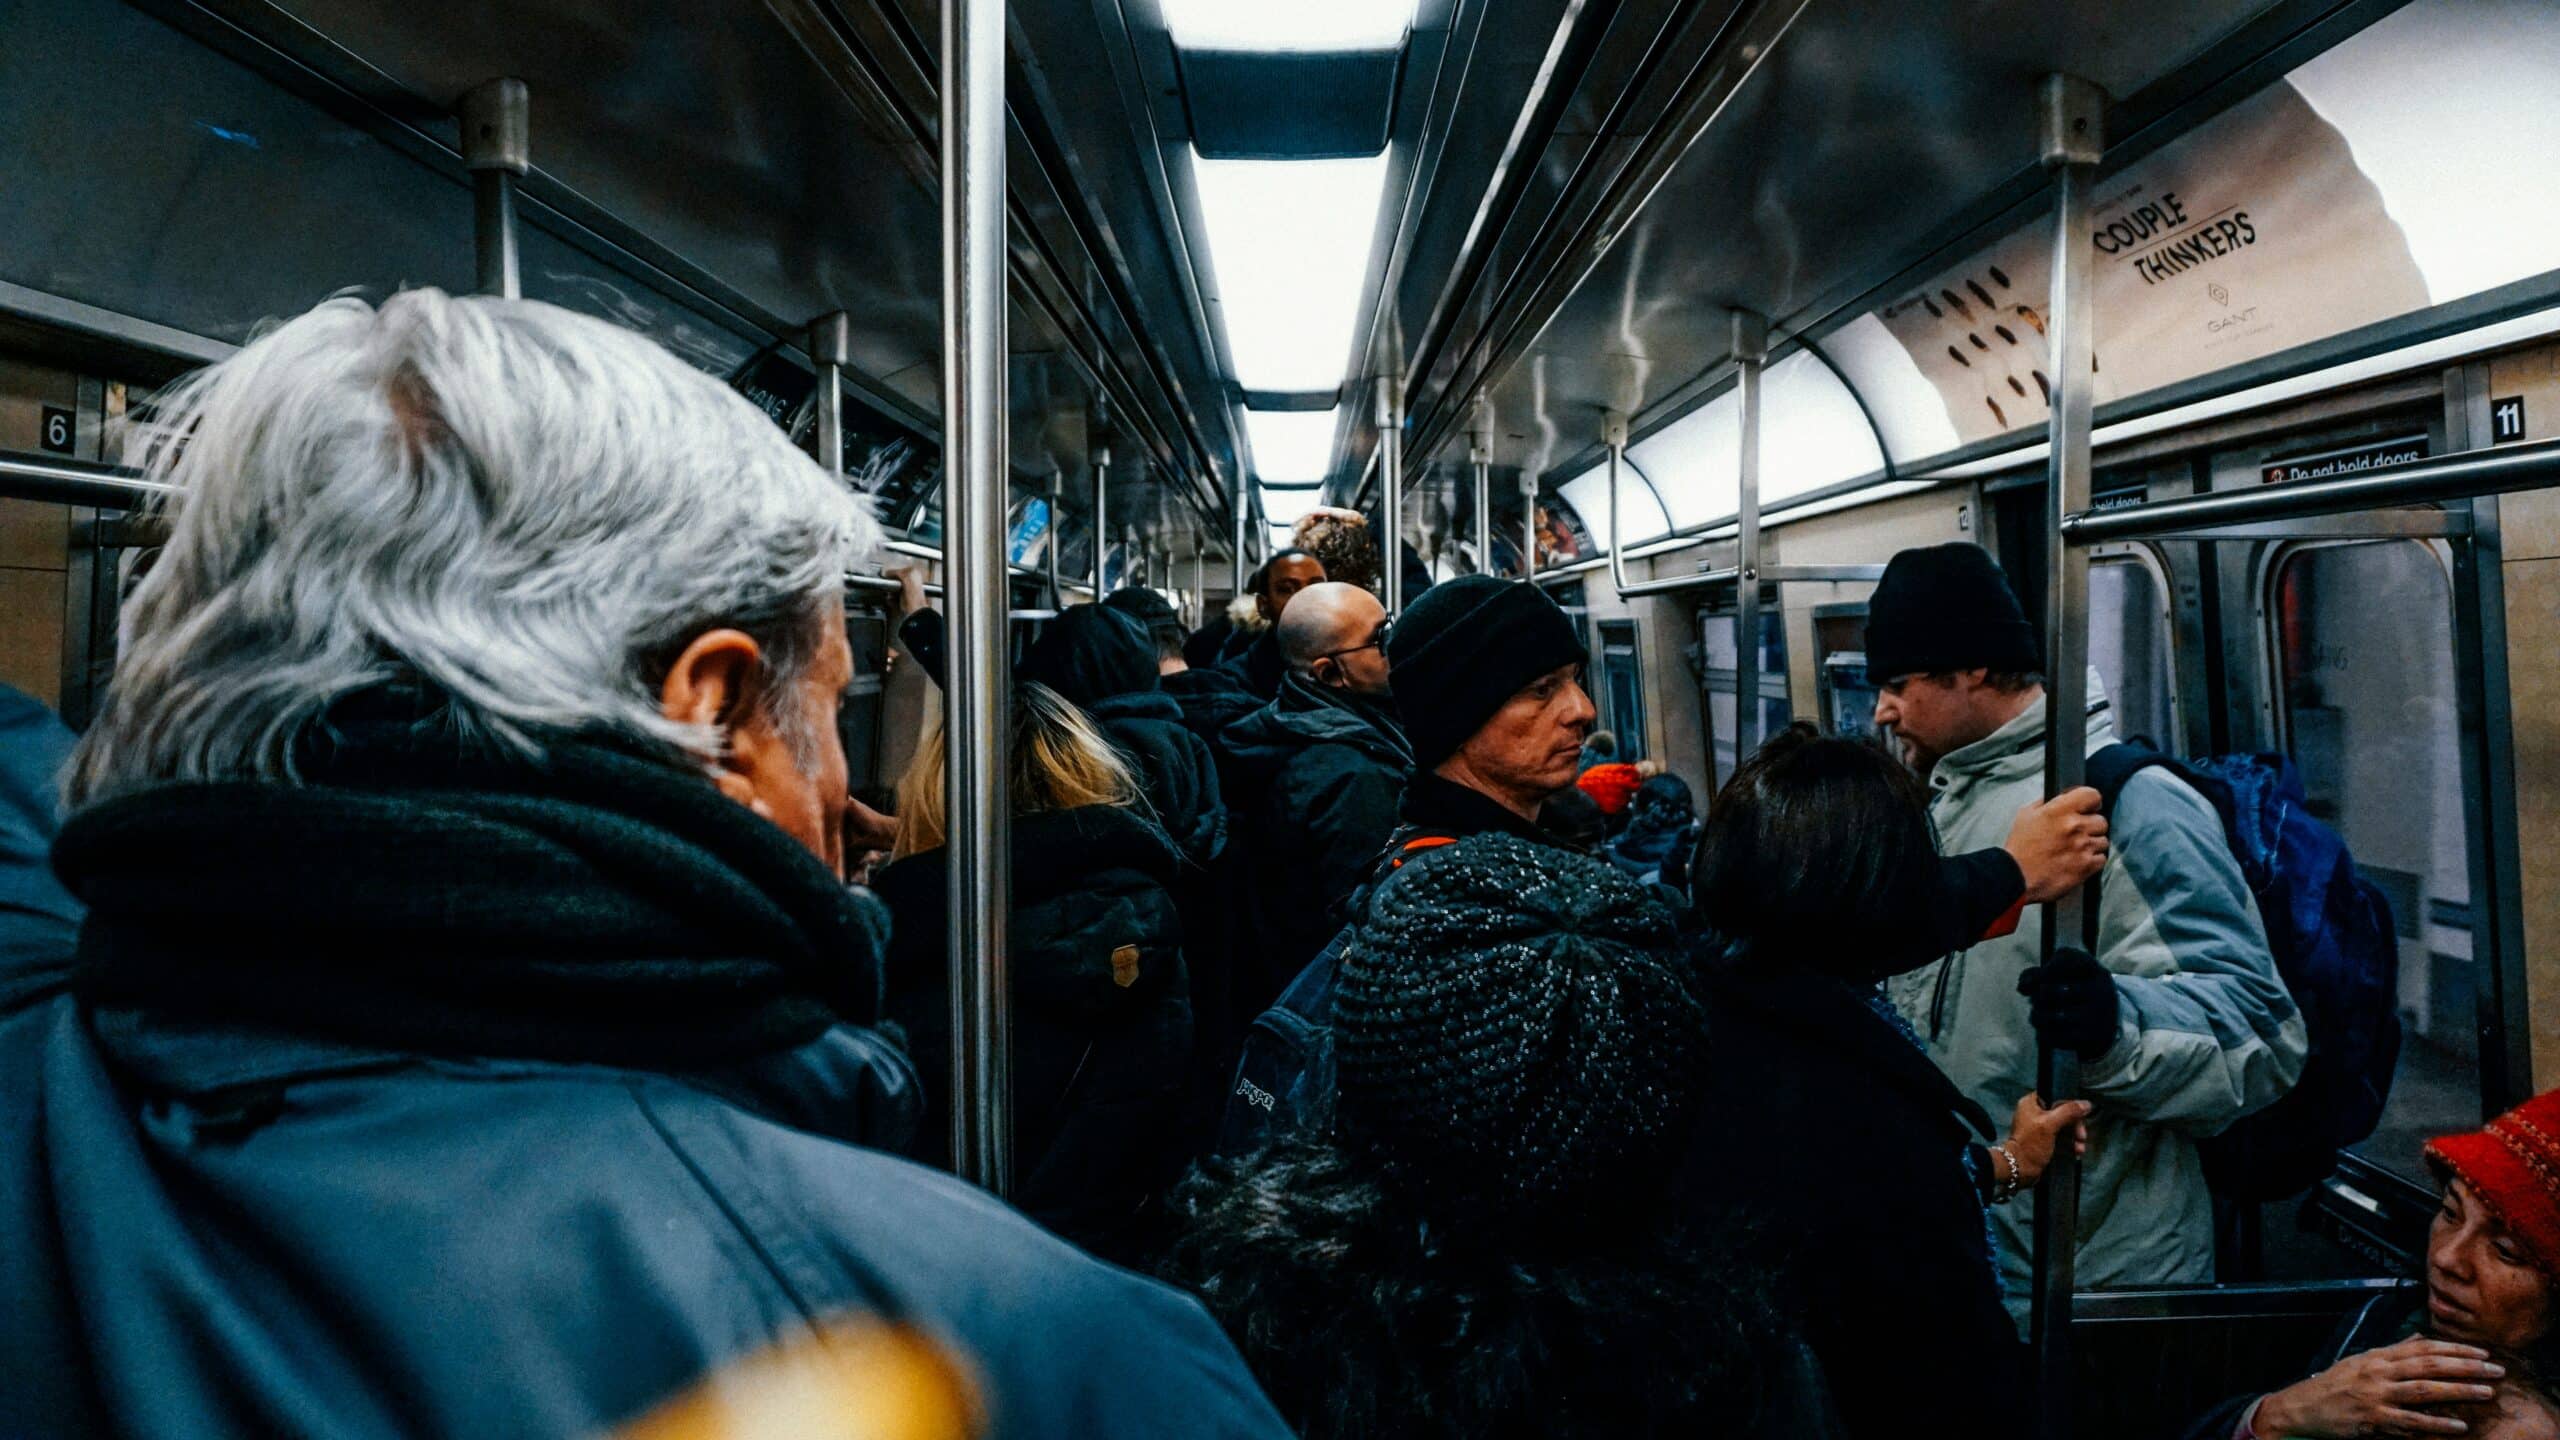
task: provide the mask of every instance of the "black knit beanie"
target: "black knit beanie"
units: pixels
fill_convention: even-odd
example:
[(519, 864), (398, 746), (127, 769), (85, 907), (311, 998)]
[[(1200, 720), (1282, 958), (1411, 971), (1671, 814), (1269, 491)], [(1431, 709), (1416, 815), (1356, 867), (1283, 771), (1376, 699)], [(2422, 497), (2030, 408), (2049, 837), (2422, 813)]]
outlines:
[(1986, 551), (1970, 542), (1904, 550), (1892, 557), (1870, 601), (1865, 646), (1867, 675), (1875, 681), (1977, 668), (2003, 673), (2023, 673), (2041, 670), (2041, 643), (2004, 574)]
[(1642, 1207), (1658, 1190), (1685, 1135), (1706, 1045), (1706, 1019), (1684, 979), (1671, 914), (1612, 865), (1497, 831), (1417, 854), (1379, 886), (1342, 957), (1334, 1006), (1338, 1066), (1337, 1137), (1347, 1150), (1374, 1158), (1389, 1182), (1415, 1196), (1436, 1217), (1518, 1238)]
[(1428, 771), (1452, 754), (1517, 692), (1550, 670), (1587, 661), (1587, 653), (1570, 618), (1534, 583), (1471, 575), (1439, 583), (1408, 604), (1392, 625), (1387, 649), (1393, 693), (1419, 768)]

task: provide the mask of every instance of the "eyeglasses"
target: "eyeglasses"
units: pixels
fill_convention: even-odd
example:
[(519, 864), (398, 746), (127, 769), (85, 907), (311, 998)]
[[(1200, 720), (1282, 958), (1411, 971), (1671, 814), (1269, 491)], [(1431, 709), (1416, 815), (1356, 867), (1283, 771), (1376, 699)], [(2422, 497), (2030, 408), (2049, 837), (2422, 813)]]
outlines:
[(1389, 639), (1392, 621), (1382, 621), (1370, 640), (1358, 645), (1320, 655), (1317, 659), (1337, 659), (1345, 655), (1372, 649), (1383, 651)]

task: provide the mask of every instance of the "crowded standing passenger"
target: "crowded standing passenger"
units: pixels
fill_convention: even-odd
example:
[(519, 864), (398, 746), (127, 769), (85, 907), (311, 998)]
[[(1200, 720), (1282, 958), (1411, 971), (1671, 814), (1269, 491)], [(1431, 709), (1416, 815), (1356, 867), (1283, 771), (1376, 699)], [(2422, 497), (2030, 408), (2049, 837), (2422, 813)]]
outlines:
[(637, 1416), (727, 1361), (840, 1318), (893, 1317), (961, 1353), (997, 1434), (1281, 1434), (1230, 1346), (1193, 1301), (1082, 1257), (971, 1187), (864, 1147), (909, 1128), (915, 1073), (879, 1032), (881, 911), (839, 878), (846, 773), (835, 713), (850, 672), (841, 583), (879, 534), (860, 502), (743, 398), (632, 333), (541, 304), (408, 291), (380, 306), (332, 299), (166, 393), (138, 450), (175, 497), (169, 546), (123, 607), (117, 680), (78, 749), (56, 864), (89, 909), (72, 990), (0, 1018), (1, 1434), (595, 1434)]
[(1686, 781), (1668, 773), (1648, 777), (1632, 796), (1626, 826), (1604, 846), (1604, 857), (1641, 881), (1660, 884), (1684, 896), (1687, 892), (1689, 860), (1700, 831), (1693, 795)]
[(1239, 1026), (1258, 1016), (1340, 928), (1333, 912), (1364, 877), (1395, 824), (1396, 806), (1411, 769), (1411, 751), (1393, 711), (1385, 646), (1387, 620), (1378, 599), (1357, 587), (1327, 581), (1297, 594), (1277, 630), (1291, 671), (1274, 701), (1230, 726), (1219, 742), (1230, 785), (1237, 846), (1229, 868), (1232, 971)]
[[(1239, 1154), (1274, 1133), (1321, 1123), (1331, 1110), (1331, 1011), (1337, 956), (1358, 925), (1359, 881), (1372, 881), (1407, 854), (1479, 833), (1502, 832), (1541, 844), (1558, 843), (1537, 824), (1543, 802), (1574, 779), (1582, 743), (1596, 711), (1578, 681), (1586, 654), (1569, 618), (1534, 584), (1468, 575), (1433, 587), (1384, 633), (1384, 653), (1414, 765), (1398, 807), (1399, 823), (1382, 848), (1364, 856), (1337, 856), (1337, 881), (1353, 881), (1349, 928), (1328, 915), (1333, 933), (1250, 1030), (1218, 1143), (1222, 1153)], [(1375, 657), (1373, 643), (1347, 655)]]
[(1263, 628), (1223, 663), (1248, 689), (1266, 703), (1275, 697), (1290, 667), (1280, 645), (1278, 626), (1293, 599), (1307, 587), (1325, 582), (1328, 578), (1319, 559), (1301, 550), (1283, 550), (1269, 558), (1252, 580), (1252, 609)]
[(1212, 747), (1225, 727), (1258, 707), (1263, 702), (1245, 687), (1240, 678), (1219, 666), (1195, 664), (1186, 657), (1186, 636), (1174, 605), (1157, 592), (1143, 587), (1125, 587), (1107, 596), (1103, 603), (1141, 622), (1157, 650), (1158, 685), (1180, 708), (1184, 725)]
[[(1990, 1249), (1984, 1207), (2034, 1187), (2063, 1131), (2090, 1113), (2085, 1101), (2050, 1108), (2020, 1096), (1996, 1145), (1989, 1117), (1934, 1066), (1877, 988), (1882, 980), (1939, 956), (1942, 875), (1919, 782), (1882, 750), (1796, 725), (1749, 757), (1715, 799), (1694, 860), (1700, 977), (1713, 1031), (1688, 1167), (1674, 1188), (1704, 1216), (1724, 1216), (1753, 1237), (1759, 1259), (1780, 1278), (1780, 1301), (1820, 1356), (1849, 1434), (1862, 1437), (2009, 1436), (2026, 1432), (2026, 1371)], [(2055, 890), (2096, 873), (2100, 855), (2085, 847), (2049, 885)], [(1747, 1157), (1785, 1156), (1776, 1174)]]
[[(1007, 752), (1011, 889), (1006, 952), (1011, 1028), (1015, 1201), (1028, 1215), (1091, 1250), (1125, 1261), (1141, 1249), (1148, 1205), (1175, 1177), (1185, 1156), (1179, 1123), (1191, 1068), (1193, 1019), (1176, 893), (1181, 862), (1161, 830), (1144, 817), (1134, 774), (1081, 711), (1035, 681), (1014, 687)], [(904, 1028), (926, 1084), (926, 1118), (913, 1153), (935, 1165), (951, 1164), (948, 1088), (936, 1082), (951, 1073), (945, 730), (934, 728), (899, 784), (898, 847), (873, 884), (893, 919), (886, 971), (887, 1013)]]
[[(1364, 924), (1342, 955), (1337, 1003), (1341, 1091), (1332, 1133), (1296, 1135), (1233, 1166), (1213, 1163), (1176, 1195), (1177, 1240), (1163, 1271), (1205, 1297), (1289, 1421), (1311, 1440), (1400, 1437), (1759, 1436), (1812, 1440), (1830, 1434), (1815, 1375), (1718, 1229), (1688, 1224), (1672, 1177), (1701, 1100), (1700, 1081), (1722, 1036), (1688, 991), (1671, 914), (1603, 863), (1497, 831), (1419, 854), (1379, 886)], [(1765, 1172), (1783, 1152), (1763, 1151), (1735, 1163)]]
[(1083, 712), (1119, 752), (1136, 777), (1142, 799), (1185, 859), (1195, 866), (1207, 866), (1226, 845), (1227, 820), (1210, 747), (1184, 725), (1181, 707), (1159, 689), (1154, 649), (1140, 623), (1110, 606), (1087, 604), (1067, 608), (1048, 621), (1020, 667), (1019, 678), (1044, 685)]
[[(1891, 980), (1892, 998), (1957, 1087), (1994, 1113), (2034, 1085), (2039, 1033), (2080, 1054), (2083, 1092), (2094, 1101), (2075, 1278), (2084, 1288), (2190, 1283), (2213, 1279), (2213, 1216), (2196, 1141), (2279, 1098), (2300, 1074), (2307, 1050), (2305, 1026), (2275, 967), (2257, 911), (2211, 804), (2171, 773), (2154, 767), (2126, 782), (2110, 815), (2113, 855), (2099, 879), (2097, 956), (2067, 947), (2039, 968), (2042, 916)], [(2039, 643), (2007, 581), (1980, 547), (1958, 543), (1897, 554), (1872, 597), (1866, 640), (1869, 673), (1881, 681), (1875, 721), (1891, 728), (1912, 768), (1927, 779), (1940, 848), (1953, 853), (1989, 843), (2042, 791), (2047, 712)], [(2023, 1317), (2028, 1298), (2028, 1206), (2012, 1202), (1993, 1211), (2012, 1312)], [(2072, 719), (2072, 740), (2093, 751), (2113, 741), (2108, 703), (2093, 674), (2087, 715)]]

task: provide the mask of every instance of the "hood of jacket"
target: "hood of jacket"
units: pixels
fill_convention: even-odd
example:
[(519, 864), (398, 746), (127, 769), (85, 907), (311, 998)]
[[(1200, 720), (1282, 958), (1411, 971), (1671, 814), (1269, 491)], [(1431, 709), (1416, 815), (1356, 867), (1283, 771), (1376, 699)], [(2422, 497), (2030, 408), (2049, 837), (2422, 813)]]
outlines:
[(1144, 627), (1127, 614), (1106, 605), (1086, 604), (1068, 608), (1049, 621), (1023, 661), (1017, 678), (1045, 685), (1076, 705), (1088, 709), (1101, 700), (1134, 692), (1148, 692), (1157, 689), (1157, 655)]
[(1220, 736), (1226, 759), (1243, 775), (1266, 779), (1304, 750), (1321, 745), (1344, 745), (1384, 764), (1408, 769), (1412, 763), (1411, 749), (1386, 702), (1361, 697), (1345, 690), (1317, 685), (1293, 673), (1283, 680), (1277, 699), (1230, 725)]
[(1174, 698), (1158, 689), (1114, 693), (1089, 702), (1077, 701), (1092, 719), (1108, 728), (1115, 723), (1129, 720), (1158, 721), (1179, 725), (1183, 719), (1182, 707)]

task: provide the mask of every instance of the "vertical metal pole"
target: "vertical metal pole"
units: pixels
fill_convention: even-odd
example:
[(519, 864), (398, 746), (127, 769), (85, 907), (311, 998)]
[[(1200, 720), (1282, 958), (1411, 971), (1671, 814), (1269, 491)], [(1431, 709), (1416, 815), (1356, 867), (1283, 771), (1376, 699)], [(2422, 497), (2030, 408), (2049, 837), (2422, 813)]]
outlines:
[(1050, 609), (1064, 609), (1061, 569), (1061, 553), (1063, 545), (1063, 513), (1062, 506), (1064, 483), (1063, 468), (1053, 465), (1047, 496), (1048, 512), (1048, 534), (1043, 553)]
[(1528, 468), (1522, 467), (1519, 484), (1523, 507), (1523, 546), (1521, 568), (1521, 578), (1532, 580), (1536, 577), (1539, 559), (1536, 497), (1538, 490), (1536, 478)]
[[(2054, 386), (2050, 422), (2045, 777), (2049, 797), (2080, 785), (2085, 771), (2089, 592), (2088, 551), (2064, 540), (2061, 521), (2090, 507), (2094, 370), (2088, 187), (2103, 148), (2103, 91), (2076, 76), (2052, 75), (2038, 92), (2042, 160), (2055, 179), (2056, 208), (2047, 332)], [(2042, 1440), (2066, 1440), (2071, 1428), (2070, 1331), (2076, 1264), (2080, 1168), (2069, 1146), (2059, 1146), (2036, 1194), (2032, 1252), (2031, 1334), (2035, 1351), (2038, 1427)], [(2093, 898), (2083, 889), (2047, 905), (2040, 951), (2049, 960), (2057, 944), (2086, 944)], [(2079, 1056), (2047, 1046), (2038, 1049), (2038, 1091), (2050, 1105), (2079, 1095)]]
[(1738, 472), (1735, 760), (1737, 767), (1757, 750), (1762, 740), (1760, 572), (1762, 568), (1760, 515), (1762, 408), (1762, 374), (1767, 354), (1767, 321), (1756, 313), (1738, 310), (1732, 313), (1732, 349), (1737, 362), (1741, 416)]
[(1230, 564), (1231, 572), (1230, 601), (1245, 594), (1249, 569), (1246, 546), (1250, 521), (1250, 498), (1247, 491), (1247, 481), (1240, 467), (1231, 492), (1232, 527)]
[(1107, 496), (1108, 477), (1112, 459), (1110, 446), (1106, 443), (1094, 450), (1091, 461), (1092, 481), (1091, 526), (1094, 542), (1091, 572), (1092, 598), (1098, 601), (1105, 593), (1106, 564), (1109, 547)]
[(943, 0), (939, 131), (942, 213), (946, 599), (951, 633), (947, 692), (948, 958), (953, 1000), (952, 1143), (956, 1172), (1003, 1196), (1011, 1179), (1010, 1044), (1008, 1019), (1009, 811), (1006, 789), (1008, 559), (1005, 547), (1008, 460), (1005, 103), (1006, 11), (1004, 0)]
[(1382, 375), (1377, 390), (1378, 457), (1381, 492), (1381, 532), (1379, 537), (1382, 571), (1381, 598), (1388, 616), (1400, 615), (1403, 603), (1402, 541), (1404, 472), (1403, 459), (1404, 396), (1400, 378)]
[(484, 83), (465, 93), (458, 107), (463, 156), (473, 179), (475, 205), (476, 286), (480, 293), (510, 299), (521, 298), (515, 187), (529, 168), (529, 92), (523, 80), (502, 77)]
[(1188, 622), (1194, 628), (1205, 622), (1206, 608), (1205, 553), (1205, 538), (1195, 522), (1192, 530), (1193, 558), (1191, 596), (1191, 615)]
[(1478, 573), (1491, 573), (1490, 459), (1491, 455), (1490, 405), (1480, 395), (1475, 404), (1469, 435), (1469, 454), (1473, 492), (1475, 553)]
[(842, 477), (845, 471), (842, 419), (843, 371), (850, 359), (850, 315), (837, 310), (812, 323), (808, 337), (808, 350), (817, 374), (816, 392), (818, 460), (830, 473)]

